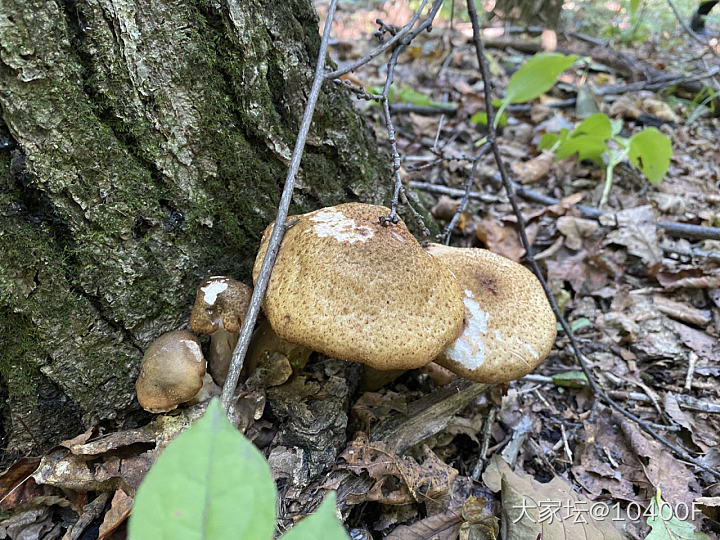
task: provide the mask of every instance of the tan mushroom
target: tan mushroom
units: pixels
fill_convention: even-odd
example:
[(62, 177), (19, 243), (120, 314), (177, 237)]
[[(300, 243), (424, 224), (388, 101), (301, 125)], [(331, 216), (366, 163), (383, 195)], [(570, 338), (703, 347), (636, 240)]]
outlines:
[(197, 336), (186, 330), (179, 330), (163, 334), (148, 347), (143, 358), (140, 373), (136, 383), (136, 390), (139, 403), (144, 409), (154, 413), (166, 412), (174, 409), (180, 404), (193, 400), (203, 388), (206, 364)]
[(194, 305), (190, 321), (190, 326), (195, 333), (202, 334), (210, 334), (210, 346), (208, 352), (209, 370), (216, 382), (220, 385), (224, 384), (228, 371), (232, 354), (237, 343), (242, 324), (247, 311), (252, 293), (252, 289), (243, 283), (224, 276), (214, 276), (206, 279), (198, 286)]
[[(361, 362), (377, 369), (410, 369), (426, 365), (459, 335), (464, 309), (458, 283), (445, 267), (425, 252), (403, 223), (383, 227), (379, 218), (390, 213), (386, 207), (355, 203), (348, 203), (289, 218), (289, 227), (280, 248), (262, 307), (274, 331), (282, 338), (339, 359)], [(265, 230), (252, 278), (257, 279), (272, 229), (272, 225)]]
[(462, 332), (457, 340), (438, 357), (437, 363), (468, 379), (484, 383), (505, 383), (519, 378), (530, 372), (547, 357), (554, 343), (556, 335), (556, 320), (549, 303), (539, 282), (533, 273), (521, 265), (487, 250), (472, 248), (456, 248), (432, 243), (426, 250), (445, 265), (456, 277), (463, 292), (465, 307), (465, 319)]

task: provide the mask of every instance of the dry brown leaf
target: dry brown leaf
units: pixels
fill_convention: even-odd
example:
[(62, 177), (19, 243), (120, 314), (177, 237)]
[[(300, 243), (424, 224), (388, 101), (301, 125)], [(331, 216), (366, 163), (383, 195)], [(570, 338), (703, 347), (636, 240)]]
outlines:
[(359, 433), (340, 456), (346, 462), (338, 466), (358, 474), (363, 471), (367, 472), (375, 483), (367, 493), (348, 495), (346, 501), (352, 504), (368, 501), (375, 501), (391, 505), (398, 505), (439, 499), (448, 494), (457, 475), (457, 471), (443, 462), (427, 447), (423, 447), (425, 460), (419, 465), (412, 457), (398, 456), (383, 441), (370, 442), (364, 433)]
[[(69, 448), (59, 447), (44, 456), (33, 477), (38, 484), (53, 486), (85, 493), (89, 491), (108, 491), (118, 489), (134, 492), (161, 451), (181, 432), (202, 415), (207, 405), (206, 403), (184, 410), (179, 414), (157, 416), (151, 423), (139, 429), (112, 433), (97, 440), (79, 444), (69, 444)], [(134, 451), (128, 456), (124, 449), (136, 443), (147, 445), (154, 445), (152, 449), (139, 453)]]
[(37, 485), (32, 477), (40, 462), (40, 458), (30, 457), (28, 458), (22, 458), (17, 461), (6, 470), (0, 474), (0, 509), (5, 510), (9, 510), (23, 504), (30, 502), (37, 497), (45, 493), (43, 488)]
[(123, 490), (117, 490), (113, 496), (110, 508), (105, 515), (102, 523), (100, 526), (98, 540), (105, 538), (117, 529), (130, 515), (133, 504), (133, 498), (125, 493)]
[(560, 216), (557, 220), (557, 228), (565, 237), (565, 244), (569, 249), (576, 250), (581, 249), (583, 242), (583, 238), (589, 237), (598, 230), (599, 226), (597, 221), (570, 216)]
[(605, 504), (599, 502), (591, 503), (588, 499), (574, 491), (571, 485), (558, 477), (553, 478), (549, 483), (541, 484), (525, 473), (515, 473), (499, 455), (495, 454), (483, 475), (483, 482), (494, 491), (501, 491), (503, 530), (508, 531), (505, 537), (509, 540), (520, 540), (542, 538), (554, 539), (558, 538), (591, 538), (595, 540), (622, 540), (622, 535), (612, 524), (609, 507), (604, 520), (595, 520), (590, 511), (591, 505)]
[(525, 162), (514, 162), (511, 167), (513, 172), (522, 184), (527, 184), (535, 182), (547, 176), (553, 163), (554, 153), (549, 151), (543, 151), (541, 154)]
[(616, 229), (609, 232), (606, 240), (607, 244), (613, 243), (625, 246), (630, 254), (637, 256), (645, 263), (648, 275), (655, 275), (661, 267), (663, 254), (658, 242), (656, 222), (651, 205), (647, 205), (612, 213), (603, 214), (599, 219), (600, 223)]
[(517, 262), (524, 256), (525, 251), (514, 227), (504, 226), (492, 219), (483, 219), (477, 226), (475, 231), (476, 237), (486, 245), (487, 249)]
[(660, 272), (655, 276), (659, 283), (666, 289), (670, 290), (680, 288), (700, 288), (715, 289), (720, 288), (720, 271), (716, 270), (706, 271), (699, 268), (684, 270), (676, 273)]
[(568, 281), (572, 286), (576, 293), (583, 295), (601, 289), (607, 285), (608, 281), (608, 277), (606, 273), (590, 263), (587, 252), (583, 250), (571, 256), (559, 256), (545, 261), (548, 268), (548, 280), (556, 280), (561, 282)]
[(703, 326), (711, 322), (712, 318), (712, 314), (710, 310), (706, 310), (698, 309), (686, 303), (674, 300), (658, 295), (653, 295), (653, 302), (660, 312), (665, 314), (672, 318), (688, 323)]

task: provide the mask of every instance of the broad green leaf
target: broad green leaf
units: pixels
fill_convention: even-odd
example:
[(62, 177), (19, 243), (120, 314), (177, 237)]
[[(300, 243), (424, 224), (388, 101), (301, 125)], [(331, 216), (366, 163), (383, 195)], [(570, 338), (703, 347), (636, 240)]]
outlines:
[(587, 159), (592, 160), (602, 165), (602, 154), (607, 151), (607, 144), (605, 138), (592, 135), (580, 135), (578, 136), (571, 136), (556, 149), (556, 159), (563, 159), (577, 153), (579, 161)]
[(543, 134), (538, 145), (539, 149), (543, 150), (552, 148), (560, 139), (560, 135), (556, 133), (552, 133), (548, 132), (548, 133)]
[(196, 540), (235, 539), (272, 540), (275, 523), (275, 507), (276, 491), (269, 467), (261, 453), (233, 427), (226, 417), (218, 400), (212, 399), (204, 416), (169, 445), (151, 468), (138, 490), (129, 525), (129, 539), (134, 540)]
[(558, 76), (575, 62), (577, 55), (566, 56), (558, 53), (539, 53), (530, 58), (522, 67), (511, 76), (506, 89), (506, 93), (503, 103), (519, 103), (528, 101), (537, 97), (550, 89), (555, 83)]
[(630, 0), (630, 14), (633, 15), (636, 13), (641, 3), (641, 0)]
[(570, 371), (557, 374), (552, 376), (553, 383), (557, 386), (575, 388), (582, 388), (587, 386), (587, 378), (582, 371)]
[(331, 492), (325, 499), (314, 514), (307, 517), (302, 520), (286, 533), (282, 536), (280, 540), (314, 540), (318, 539), (329, 540), (348, 540), (348, 536), (344, 528), (336, 515), (336, 500), (335, 493)]
[(674, 515), (674, 507), (661, 499), (661, 490), (657, 488), (656, 495), (651, 501), (650, 506), (646, 512), (647, 516), (647, 524), (651, 527), (651, 531), (645, 540), (710, 540), (709, 536), (703, 533), (695, 531), (695, 526), (691, 523), (681, 520)]
[(631, 161), (637, 168), (641, 170), (651, 183), (659, 183), (665, 175), (669, 167), (670, 159), (672, 155), (672, 147), (670, 139), (661, 133), (656, 128), (652, 127), (643, 130), (633, 135), (629, 140), (628, 156)]
[(611, 120), (604, 113), (597, 113), (590, 116), (580, 123), (574, 131), (572, 136), (589, 135), (599, 138), (606, 139), (613, 137)]

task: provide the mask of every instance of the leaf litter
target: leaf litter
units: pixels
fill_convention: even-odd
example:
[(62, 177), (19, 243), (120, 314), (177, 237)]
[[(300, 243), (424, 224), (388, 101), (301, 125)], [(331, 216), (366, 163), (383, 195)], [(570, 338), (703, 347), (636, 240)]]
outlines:
[[(720, 516), (720, 482), (683, 462), (624, 418), (597, 402), (589, 391), (562, 333), (550, 358), (532, 375), (503, 388), (492, 388), (450, 408), (440, 406), (450, 397), (431, 370), (408, 372), (377, 390), (358, 392), (358, 371), (317, 355), (303, 368), (294, 367), (279, 380), (243, 389), (236, 423), (268, 457), (281, 495), (280, 523), (291, 523), (314, 507), (327, 489), (337, 489), (339, 507), (354, 538), (432, 539), (536, 538), (539, 525), (544, 538), (592, 538), (671, 538), (675, 529), (695, 539), (698, 529), (718, 539)], [(559, 202), (544, 204), (521, 198), (521, 209), (529, 224), (527, 233), (544, 266), (551, 289), (579, 337), (599, 383), (630, 412), (660, 428), (666, 437), (713, 468), (720, 466), (720, 265), (719, 241), (667, 233), (657, 224), (663, 220), (710, 227), (718, 225), (720, 161), (717, 139), (720, 122), (707, 114), (688, 122), (691, 103), (648, 91), (601, 97), (594, 89), (629, 82), (635, 74), (617, 67), (612, 52), (588, 51), (580, 40), (562, 38), (562, 48), (594, 57), (586, 72), (566, 71), (561, 83), (527, 107), (508, 107), (498, 146), (518, 182)], [(80, 538), (83, 533), (108, 538), (125, 538), (123, 523), (131, 509), (133, 493), (163, 447), (204, 411), (202, 405), (165, 415), (135, 429), (94, 428), (38, 457), (25, 457), (0, 474), (0, 538)], [(458, 207), (472, 163), (456, 157), (472, 155), (484, 131), (479, 116), (486, 108), (467, 22), (439, 20), (400, 56), (394, 95), (407, 110), (394, 112), (403, 179), (461, 191), (451, 196), (418, 190), (415, 194), (441, 227), (449, 223)], [(653, 121), (673, 140), (673, 156), (665, 180), (651, 188), (633, 167), (617, 167), (605, 214), (596, 220), (582, 214), (579, 205), (597, 205), (603, 185), (599, 167), (571, 159), (553, 160), (537, 146), (543, 134), (571, 128), (583, 118), (581, 108), (557, 106), (562, 100), (584, 96), (631, 132)], [(490, 155), (481, 158), (472, 190), (478, 194), (461, 215), (451, 236), (453, 245), (484, 247), (520, 262), (524, 256), (511, 206), (498, 184)], [(342, 11), (333, 28), (337, 39), (331, 53), (338, 65), (360, 58), (373, 46), (374, 19), (402, 26), (413, 14), (405, 2), (393, 1)], [(521, 44), (537, 44), (531, 36), (507, 36), (486, 42), (494, 85), (505, 89), (512, 71), (528, 59)], [(653, 35), (626, 50), (639, 64), (656, 62), (694, 57), (693, 45), (683, 38), (661, 46)], [(634, 507), (646, 510), (661, 500), (675, 508), (682, 504), (699, 509), (683, 526), (631, 514)], [(409, 431), (435, 396), (432, 412), (447, 416), (423, 431), (423, 438), (399, 450), (391, 430), (399, 425)], [(384, 83), (384, 63), (379, 61), (344, 78), (367, 90)], [(385, 146), (386, 131), (379, 109), (358, 100), (358, 107)], [(429, 113), (419, 107), (446, 109)], [(321, 15), (327, 4), (316, 2)]]

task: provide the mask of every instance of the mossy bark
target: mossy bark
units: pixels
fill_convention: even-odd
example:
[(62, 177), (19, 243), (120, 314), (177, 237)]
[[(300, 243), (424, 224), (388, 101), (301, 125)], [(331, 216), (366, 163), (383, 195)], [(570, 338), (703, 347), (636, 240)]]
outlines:
[[(6, 452), (38, 451), (85, 426), (106, 419), (121, 420), (137, 408), (133, 387), (144, 348), (163, 332), (185, 326), (198, 281), (210, 274), (227, 274), (248, 282), (261, 230), (273, 219), (310, 84), (319, 44), (318, 20), (309, 0), (280, 2), (237, 0), (0, 0), (0, 104), (4, 126), (0, 127), (0, 395), (5, 399), (0, 432)], [(343, 92), (326, 83), (319, 101), (298, 179), (292, 213), (350, 200), (386, 202), (389, 177), (386, 160)]]

